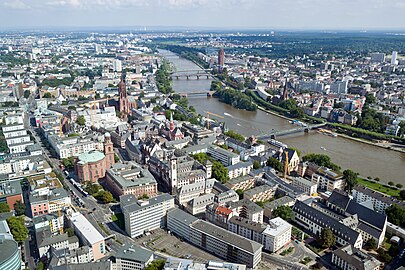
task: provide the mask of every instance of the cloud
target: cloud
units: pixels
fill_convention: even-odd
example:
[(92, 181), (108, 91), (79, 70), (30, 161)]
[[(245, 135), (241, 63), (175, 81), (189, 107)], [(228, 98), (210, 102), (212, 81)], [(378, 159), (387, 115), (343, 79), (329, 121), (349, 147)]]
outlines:
[(6, 8), (19, 10), (30, 9), (31, 7), (24, 2), (20, 0), (8, 0), (10, 1), (5, 1), (2, 5)]

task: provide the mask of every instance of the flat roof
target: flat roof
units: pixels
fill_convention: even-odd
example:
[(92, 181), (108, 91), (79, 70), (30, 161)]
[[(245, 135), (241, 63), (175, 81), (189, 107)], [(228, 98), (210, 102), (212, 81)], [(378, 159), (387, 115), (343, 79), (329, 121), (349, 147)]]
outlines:
[(0, 256), (0, 265), (7, 262), (16, 252), (19, 252), (17, 242), (13, 240), (6, 239), (4, 240), (0, 240), (0, 251), (1, 249)]
[(261, 252), (263, 245), (245, 238), (229, 231), (208, 222), (203, 220), (198, 220), (192, 224), (191, 227), (208, 235), (225, 243), (236, 247), (248, 253), (253, 254), (257, 252)]
[(270, 220), (269, 222), (269, 226), (265, 229), (263, 233), (266, 234), (273, 236), (277, 236), (284, 232), (288, 230), (291, 230), (292, 226), (291, 224), (279, 217), (277, 217), (275, 218)]
[(119, 258), (127, 260), (141, 262), (141, 263), (145, 263), (149, 261), (153, 255), (152, 251), (147, 250), (135, 245), (131, 245), (125, 244), (126, 245), (120, 247), (117, 251), (115, 255), (116, 258)]
[(101, 235), (98, 231), (81, 213), (73, 213), (70, 219), (76, 229), (80, 231), (80, 232), (87, 241), (92, 245), (101, 241), (104, 241), (105, 238)]

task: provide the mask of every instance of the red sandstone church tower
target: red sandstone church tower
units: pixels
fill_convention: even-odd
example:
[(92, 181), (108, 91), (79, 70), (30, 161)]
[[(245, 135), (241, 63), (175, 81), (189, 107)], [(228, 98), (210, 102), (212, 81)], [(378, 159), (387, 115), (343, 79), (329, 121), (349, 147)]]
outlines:
[(113, 164), (115, 163), (114, 159), (114, 155), (113, 144), (111, 140), (111, 136), (109, 132), (105, 133), (104, 149), (105, 161), (106, 166), (106, 170), (110, 169)]
[(129, 105), (126, 87), (125, 80), (125, 76), (124, 73), (121, 77), (121, 80), (119, 84), (118, 83), (119, 102), (119, 109), (121, 113), (121, 118), (126, 118), (129, 113)]

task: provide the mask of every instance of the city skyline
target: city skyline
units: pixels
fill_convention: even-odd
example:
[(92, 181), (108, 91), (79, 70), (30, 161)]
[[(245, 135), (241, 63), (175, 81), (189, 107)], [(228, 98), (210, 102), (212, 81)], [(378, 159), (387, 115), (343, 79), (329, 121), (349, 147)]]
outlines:
[(381, 1), (377, 0), (332, 1), (306, 0), (267, 1), (263, 0), (227, 0), (223, 1), (213, 0), (171, 0), (167, 1), (159, 0), (148, 1), (144, 0), (51, 0), (47, 1), (31, 0), (0, 0), (0, 29), (6, 30), (13, 29), (103, 28), (133, 27), (141, 29), (175, 28), (194, 29), (263, 29), (332, 30), (404, 30), (405, 19), (401, 14), (405, 9), (405, 3), (398, 0)]

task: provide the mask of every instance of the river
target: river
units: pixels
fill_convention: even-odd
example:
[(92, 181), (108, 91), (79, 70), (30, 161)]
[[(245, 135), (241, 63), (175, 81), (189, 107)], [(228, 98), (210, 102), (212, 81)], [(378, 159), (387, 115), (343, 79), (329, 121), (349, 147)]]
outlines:
[[(344, 168), (350, 168), (365, 177), (370, 176), (374, 178), (378, 177), (385, 183), (391, 181), (405, 185), (405, 153), (398, 152), (381, 148), (376, 146), (361, 143), (341, 137), (335, 138), (321, 134), (312, 130), (309, 134), (302, 133), (279, 138), (279, 140), (292, 147), (299, 148), (303, 156), (308, 153), (321, 153), (326, 154), (331, 157), (332, 161)], [(232, 106), (220, 102), (215, 98), (202, 97), (189, 97), (189, 104), (195, 107), (198, 113), (206, 116), (208, 111), (221, 116), (224, 118), (210, 116), (226, 123), (227, 127), (246, 136), (256, 135), (267, 133), (272, 130), (282, 130), (289, 129), (293, 127), (288, 121), (282, 118), (259, 110), (255, 112), (250, 112), (233, 108)], [(203, 79), (198, 80), (194, 79), (187, 80), (183, 79), (177, 80), (173, 79), (173, 87), (176, 92), (181, 93), (185, 93), (200, 90), (206, 90), (210, 88), (211, 80)], [(195, 70), (199, 68), (196, 64), (167, 51), (160, 51), (160, 54), (165, 57), (175, 66), (178, 71), (189, 70)], [(322, 151), (321, 147), (327, 149)]]

